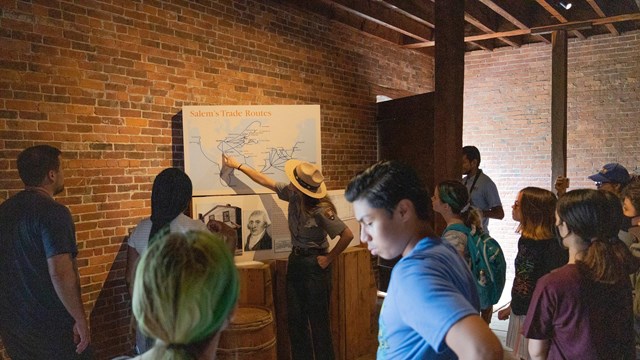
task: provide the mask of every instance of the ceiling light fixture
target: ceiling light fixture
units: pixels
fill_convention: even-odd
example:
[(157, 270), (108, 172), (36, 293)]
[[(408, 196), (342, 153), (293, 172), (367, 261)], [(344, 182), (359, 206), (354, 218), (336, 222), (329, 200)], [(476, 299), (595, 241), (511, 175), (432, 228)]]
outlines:
[(564, 1), (560, 1), (558, 2), (559, 6), (560, 6), (566, 10), (567, 10), (571, 9), (572, 5), (572, 3), (570, 2)]

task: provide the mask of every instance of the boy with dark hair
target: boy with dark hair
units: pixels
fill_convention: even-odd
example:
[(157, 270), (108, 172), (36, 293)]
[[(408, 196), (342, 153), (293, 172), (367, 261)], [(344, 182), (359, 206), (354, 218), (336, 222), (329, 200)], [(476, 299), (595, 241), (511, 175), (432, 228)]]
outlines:
[(346, 199), (353, 203), (355, 216), (361, 225), (361, 241), (367, 244), (372, 254), (389, 260), (402, 255), (402, 259), (395, 265), (379, 320), (379, 336), (378, 359), (446, 359), (458, 357), (468, 359), (502, 359), (502, 348), (500, 342), (479, 315), (479, 301), (475, 285), (466, 264), (453, 247), (439, 238), (430, 226), (431, 214), (431, 197), (413, 169), (397, 162), (379, 162), (352, 179), (345, 192)]

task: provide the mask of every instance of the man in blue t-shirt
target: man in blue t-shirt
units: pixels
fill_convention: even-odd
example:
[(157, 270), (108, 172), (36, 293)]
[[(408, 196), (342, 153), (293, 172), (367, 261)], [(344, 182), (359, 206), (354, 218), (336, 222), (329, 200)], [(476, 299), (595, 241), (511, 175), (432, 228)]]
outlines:
[(413, 169), (397, 162), (380, 162), (352, 178), (345, 192), (346, 199), (353, 204), (355, 216), (361, 226), (361, 241), (367, 244), (372, 254), (387, 259), (403, 256), (394, 267), (379, 319), (379, 342), (377, 359), (493, 359), (502, 359), (502, 347), (500, 342), (479, 315), (479, 302), (475, 284), (466, 264), (453, 247), (438, 237), (431, 227), (431, 204), (430, 195)]
[(26, 188), (0, 205), (0, 335), (12, 359), (87, 359), (92, 357), (89, 349), (90, 333), (81, 298), (80, 285), (75, 257), (77, 253), (74, 224), (69, 210), (52, 198), (64, 189), (64, 176), (60, 163), (60, 150), (47, 145), (41, 145), (28, 148), (19, 154), (17, 161), (18, 172)]

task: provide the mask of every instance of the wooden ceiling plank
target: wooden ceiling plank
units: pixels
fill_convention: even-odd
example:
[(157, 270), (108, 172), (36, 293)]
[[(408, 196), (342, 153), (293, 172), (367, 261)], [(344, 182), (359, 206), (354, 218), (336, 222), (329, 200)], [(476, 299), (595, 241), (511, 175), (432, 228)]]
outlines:
[[(464, 37), (465, 42), (475, 42), (485, 40), (494, 39), (502, 37), (514, 36), (527, 35), (531, 34), (530, 29), (518, 29), (514, 30), (489, 34), (484, 34), (469, 36)], [(418, 48), (435, 46), (435, 42), (431, 41), (427, 42), (417, 43), (404, 45), (401, 47), (410, 48)]]
[[(602, 18), (606, 17), (606, 15), (604, 12), (596, 2), (595, 0), (586, 0), (587, 2), (592, 8), (596, 13), (596, 14)], [(619, 35), (620, 33), (619, 32), (613, 24), (606, 24), (605, 26), (611, 33), (615, 35)]]
[[(465, 42), (473, 42), (504, 37), (539, 34), (544, 33), (550, 33), (557, 30), (576, 28), (585, 28), (591, 26), (610, 24), (619, 22), (630, 21), (640, 21), (640, 13), (634, 13), (632, 14), (626, 14), (584, 21), (578, 21), (533, 28), (529, 29), (522, 29), (486, 34), (467, 36), (464, 38)], [(425, 42), (403, 45), (404, 48), (419, 48), (435, 46), (435, 42), (429, 41)]]
[(476, 27), (482, 31), (486, 33), (494, 33), (495, 31), (484, 24), (480, 20), (473, 16), (468, 13), (465, 12), (465, 16), (464, 17), (465, 21)]
[(484, 50), (488, 51), (492, 51), (494, 48), (495, 47), (491, 38), (488, 40), (468, 41), (464, 41), (467, 42), (483, 49)]
[[(561, 14), (551, 5), (545, 0), (536, 0), (537, 3), (541, 6), (554, 17), (559, 21), (562, 23), (565, 23), (570, 22)], [(573, 30), (572, 33), (581, 39), (586, 39), (586, 38), (583, 34), (576, 30)]]
[[(486, 25), (480, 20), (465, 11), (465, 21), (476, 27), (485, 33), (492, 34), (496, 33), (495, 31)], [(496, 38), (507, 44), (513, 47), (519, 47), (520, 44), (505, 37)], [(476, 45), (483, 47), (477, 44)]]
[(435, 28), (435, 25), (422, 17), (417, 16), (401, 7), (399, 6), (406, 5), (406, 3), (395, 4), (398, 2), (396, 1), (371, 0), (372, 1), (392, 10), (404, 16), (431, 28)]
[(634, 13), (630, 14), (625, 14), (592, 20), (592, 24), (595, 25), (605, 25), (605, 24), (621, 22), (628, 21), (639, 21), (640, 19), (640, 13)]
[(532, 34), (530, 29), (518, 29), (514, 30), (489, 34), (485, 34), (469, 36), (465, 37), (465, 41), (477, 41), (497, 38), (504, 37), (526, 35)]
[(548, 34), (558, 30), (574, 31), (581, 30), (589, 29), (593, 27), (592, 21), (577, 21), (575, 22), (569, 22), (558, 24), (536, 27), (530, 29), (532, 34)]
[[(528, 29), (529, 27), (523, 23), (506, 10), (500, 6), (493, 0), (478, 0), (482, 3), (496, 13), (520, 29)], [(550, 41), (543, 36), (535, 36), (540, 40), (550, 45)]]
[(421, 48), (434, 47), (435, 45), (435, 41), (426, 41), (428, 42), (423, 42), (410, 44), (402, 45), (403, 48), (412, 49), (417, 49)]
[(419, 41), (424, 42), (431, 41), (423, 36), (418, 35), (412, 32), (391, 24), (389, 22), (383, 21), (371, 15), (364, 13), (362, 9), (356, 10), (352, 8), (332, 0), (319, 0), (328, 5), (349, 13), (376, 24), (392, 30)]
[(530, 29), (532, 34), (549, 33), (553, 31), (563, 29), (567, 29), (602, 25), (611, 24), (619, 22), (630, 21), (640, 21), (640, 13), (635, 13), (631, 14), (626, 14), (584, 21), (567, 22), (567, 23), (553, 25), (547, 26), (537, 27)]

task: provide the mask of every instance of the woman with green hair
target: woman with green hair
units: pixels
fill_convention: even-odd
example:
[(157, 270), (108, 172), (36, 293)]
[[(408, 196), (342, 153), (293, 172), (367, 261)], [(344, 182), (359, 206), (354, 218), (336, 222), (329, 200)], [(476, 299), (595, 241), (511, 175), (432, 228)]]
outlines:
[(227, 325), (239, 297), (239, 280), (233, 257), (221, 235), (198, 231), (191, 231), (184, 233), (171, 233), (155, 241), (143, 255), (136, 271), (133, 293), (133, 313), (143, 334), (157, 339), (155, 345), (148, 351), (134, 359), (181, 359), (210, 360), (215, 359), (216, 351), (221, 332)]
[[(442, 234), (442, 238), (451, 244), (458, 252), (470, 267), (471, 259), (468, 246), (469, 237), (483, 232), (481, 212), (470, 205), (470, 195), (466, 186), (459, 181), (451, 180), (446, 180), (439, 183), (435, 188), (432, 203), (433, 210), (441, 215), (445, 221), (447, 225)], [(481, 316), (486, 323), (490, 324), (493, 311), (493, 306), (489, 306), (481, 310)], [(461, 226), (467, 227), (465, 232), (459, 230)]]
[(470, 197), (467, 189), (463, 184), (458, 181), (452, 180), (447, 180), (439, 183), (435, 188), (432, 200), (433, 210), (443, 216), (447, 226), (444, 231), (442, 237), (455, 247), (462, 257), (469, 263), (469, 254), (467, 248), (467, 235), (463, 232), (451, 229), (452, 225), (459, 224), (466, 226), (471, 234), (483, 232), (481, 214), (477, 209), (471, 207), (470, 202)]

